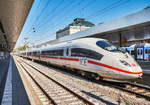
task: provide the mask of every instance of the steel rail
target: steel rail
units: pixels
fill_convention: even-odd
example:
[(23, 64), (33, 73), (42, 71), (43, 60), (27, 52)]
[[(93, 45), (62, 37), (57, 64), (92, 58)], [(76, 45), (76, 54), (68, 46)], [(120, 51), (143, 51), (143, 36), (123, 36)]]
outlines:
[[(138, 97), (144, 98), (145, 99), (149, 101), (150, 101), (150, 95), (146, 95), (141, 93), (135, 92), (137, 91), (130, 90), (126, 88), (128, 84), (129, 85), (133, 87), (136, 87), (142, 89), (144, 89), (145, 93), (148, 92), (146, 91), (150, 92), (150, 87), (143, 86), (138, 84), (136, 84), (129, 82), (122, 82), (124, 83), (120, 82), (118, 82), (103, 80), (94, 80), (90, 78), (91, 79), (87, 78), (86, 78), (82, 76), (80, 76), (82, 78), (90, 81), (93, 82), (100, 84), (100, 83), (103, 84), (116, 88), (129, 93), (136, 95)], [(74, 75), (74, 74), (77, 76), (78, 76), (80, 75), (76, 75), (77, 74), (75, 73), (71, 73)], [(32, 67), (36, 69), (38, 68)], [(27, 64), (30, 65), (31, 67), (31, 64)], [(67, 71), (65, 70), (64, 70), (65, 72)]]
[(17, 60), (21, 66), (32, 79), (34, 82), (40, 89), (46, 96), (51, 102), (52, 104), (57, 105), (55, 102), (48, 94), (40, 85), (33, 77), (28, 71), (21, 63), (21, 62)]
[[(82, 100), (85, 104), (86, 102), (86, 105), (95, 105), (95, 104), (86, 99), (80, 95), (66, 87), (57, 81), (48, 76), (42, 72), (38, 69), (34, 67), (30, 64), (27, 63), (22, 60), (22, 61), (31, 67), (36, 70), (43, 75), (49, 79), (54, 82), (58, 85), (62, 87), (66, 90), (73, 94), (75, 96)], [(40, 86), (37, 82), (36, 83)], [(33, 76), (32, 79), (34, 79)], [(45, 91), (43, 89), (41, 90)], [(46, 95), (48, 95), (47, 92)], [(55, 102), (54, 99), (53, 102)], [(35, 79), (34, 81), (36, 81)], [(55, 103), (54, 105), (56, 105)], [(27, 72), (28, 74), (28, 71)], [(31, 76), (31, 75), (30, 74), (30, 76)], [(45, 93), (46, 92), (44, 92), (44, 93)], [(50, 99), (51, 99), (51, 98), (50, 97)]]

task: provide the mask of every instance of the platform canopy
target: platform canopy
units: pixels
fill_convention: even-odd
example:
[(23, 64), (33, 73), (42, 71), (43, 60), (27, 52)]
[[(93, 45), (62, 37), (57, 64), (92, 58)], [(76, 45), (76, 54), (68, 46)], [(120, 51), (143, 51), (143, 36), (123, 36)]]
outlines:
[(122, 38), (125, 38), (129, 41), (145, 39), (150, 39), (150, 7), (147, 7), (142, 10), (135, 13), (130, 14), (126, 16), (106, 22), (99, 24), (93, 27), (83, 31), (78, 32), (74, 34), (63, 37), (59, 39), (58, 38), (59, 42), (61, 42), (71, 40), (79, 38), (88, 37), (95, 37), (107, 39), (115, 42), (116, 40), (120, 39), (122, 39), (117, 37), (120, 36), (121, 33)]
[(22, 29), (26, 19), (31, 8), (34, 0), (0, 0), (0, 50), (11, 51), (13, 49), (18, 38)]
[(131, 42), (139, 41), (139, 42), (144, 40), (145, 41), (146, 39), (149, 44), (150, 42), (150, 6), (147, 7), (141, 10), (131, 14), (115, 19), (110, 21), (104, 22), (92, 27), (82, 31), (59, 38), (55, 40), (50, 41), (37, 45), (37, 47), (42, 47), (49, 44), (54, 44), (58, 43), (72, 40), (80, 38), (91, 37), (101, 38), (106, 39), (110, 41), (114, 44), (116, 44), (121, 47), (121, 44), (132, 44), (130, 45), (135, 44)]

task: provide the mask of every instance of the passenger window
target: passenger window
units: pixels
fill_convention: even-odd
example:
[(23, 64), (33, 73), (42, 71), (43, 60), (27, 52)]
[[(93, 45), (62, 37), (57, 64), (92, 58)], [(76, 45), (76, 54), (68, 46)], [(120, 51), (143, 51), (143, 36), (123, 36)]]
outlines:
[(140, 54), (140, 50), (138, 48), (138, 56)]
[(148, 52), (146, 48), (145, 51), (146, 55)]
[(147, 51), (150, 55), (150, 49), (147, 49)]
[(42, 55), (55, 56), (63, 56), (63, 49), (59, 49), (61, 50), (54, 50), (42, 51), (41, 55), (42, 53)]
[(141, 50), (141, 56), (143, 54), (143, 50)]
[(135, 55), (135, 52), (133, 51), (131, 51), (131, 55)]
[(94, 51), (88, 49), (80, 48), (72, 48), (71, 51), (71, 56), (78, 57), (85, 57), (94, 59), (99, 60), (103, 57), (103, 55)]

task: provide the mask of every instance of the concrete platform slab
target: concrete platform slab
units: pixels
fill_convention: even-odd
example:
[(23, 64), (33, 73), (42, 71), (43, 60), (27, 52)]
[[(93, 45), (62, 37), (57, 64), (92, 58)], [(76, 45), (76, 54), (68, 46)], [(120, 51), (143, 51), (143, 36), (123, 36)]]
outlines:
[(144, 72), (144, 74), (150, 75), (150, 70), (143, 70)]
[(9, 65), (7, 76), (6, 82), (4, 90), (3, 98), (2, 99), (2, 103), (0, 104), (5, 105), (12, 105), (12, 60), (11, 58)]
[(150, 70), (150, 61), (138, 61), (139, 64), (143, 70)]
[(14, 60), (11, 62), (13, 62), (12, 65), (13, 70), (11, 71), (13, 71), (12, 74), (12, 99), (13, 101), (12, 100), (13, 105), (30, 105), (30, 103), (26, 92), (22, 81), (17, 68), (15, 62), (14, 64)]
[(5, 83), (4, 95), (3, 93), (2, 103), (0, 104), (5, 105), (30, 105), (30, 103), (26, 92), (20, 76), (15, 63), (14, 62), (13, 58), (11, 57), (8, 71), (6, 85)]
[(9, 65), (9, 57), (7, 58), (2, 60), (1, 58), (0, 63), (0, 103), (1, 103), (4, 89), (6, 80), (7, 73)]

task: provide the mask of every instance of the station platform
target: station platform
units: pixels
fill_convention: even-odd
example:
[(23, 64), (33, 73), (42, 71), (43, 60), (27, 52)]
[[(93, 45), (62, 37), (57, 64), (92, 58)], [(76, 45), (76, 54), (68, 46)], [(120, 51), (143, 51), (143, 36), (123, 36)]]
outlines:
[(144, 74), (150, 75), (150, 61), (145, 61), (139, 60), (138, 62), (141, 67), (143, 70)]
[(144, 72), (144, 74), (150, 75), (150, 70), (143, 70)]
[(2, 99), (5, 83), (6, 81), (6, 77), (9, 65), (9, 57), (5, 59), (4, 60), (0, 59), (0, 104)]
[(2, 60), (0, 62), (0, 81), (1, 79), (0, 84), (1, 82), (0, 87), (1, 87), (0, 92), (0, 104), (3, 105), (30, 105), (30, 103), (26, 92), (22, 81), (18, 71), (15, 63), (14, 62), (13, 57), (9, 56), (11, 57), (6, 58), (8, 59)]

